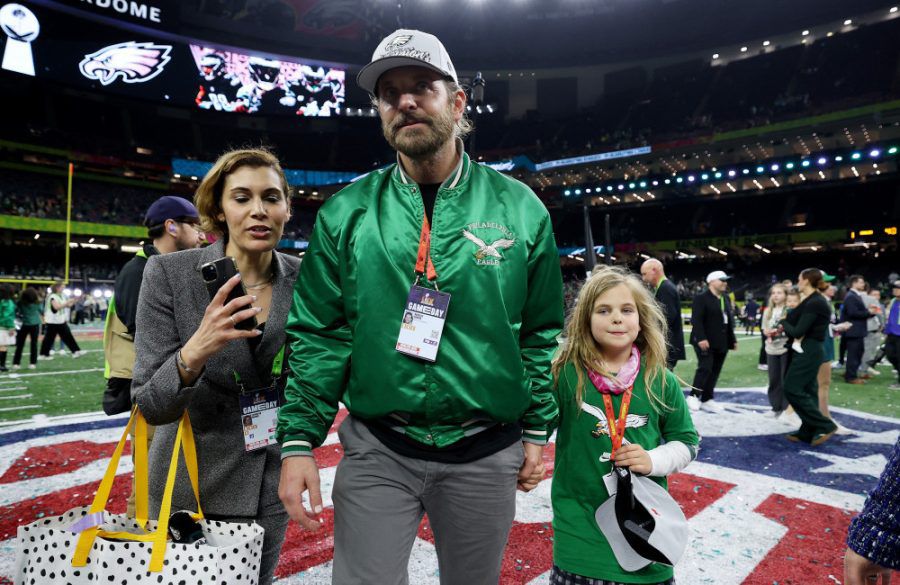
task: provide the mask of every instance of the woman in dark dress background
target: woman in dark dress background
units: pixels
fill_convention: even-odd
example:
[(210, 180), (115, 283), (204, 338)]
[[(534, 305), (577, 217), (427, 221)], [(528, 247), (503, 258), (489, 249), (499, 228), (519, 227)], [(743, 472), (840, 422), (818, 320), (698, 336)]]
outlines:
[(810, 267), (799, 274), (798, 285), (802, 299), (800, 304), (782, 323), (785, 334), (796, 339), (802, 339), (802, 352), (793, 355), (784, 380), (784, 390), (786, 397), (802, 421), (800, 429), (786, 436), (791, 441), (808, 443), (816, 446), (830, 439), (837, 429), (837, 425), (819, 410), (817, 374), (824, 355), (823, 345), (831, 315), (827, 300), (822, 293), (829, 285), (824, 280), (822, 271)]

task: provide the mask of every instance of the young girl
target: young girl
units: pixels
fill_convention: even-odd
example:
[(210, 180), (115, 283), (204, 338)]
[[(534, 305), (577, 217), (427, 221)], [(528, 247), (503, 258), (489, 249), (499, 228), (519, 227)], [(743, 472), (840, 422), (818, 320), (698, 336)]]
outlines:
[[(796, 287), (792, 287), (787, 291), (786, 304), (788, 313), (798, 307), (801, 301), (801, 296), (799, 291)], [(802, 345), (803, 337), (799, 339), (790, 339), (791, 348), (794, 352), (802, 354), (803, 352)], [(785, 315), (782, 317), (786, 317), (786, 313)]]
[(780, 326), (781, 321), (786, 315), (786, 290), (782, 284), (778, 283), (771, 287), (768, 305), (763, 314), (762, 325), (765, 336), (765, 349), (767, 360), (769, 385), (768, 386), (768, 397), (772, 410), (767, 412), (767, 416), (778, 417), (783, 413), (788, 406), (783, 389), (783, 381), (787, 368), (788, 350), (786, 346), (787, 338)]
[[(634, 274), (616, 267), (608, 267), (591, 277), (581, 289), (567, 329), (567, 342), (552, 366), (560, 414), (552, 494), (554, 538), (554, 565), (551, 575), (551, 585), (592, 585), (615, 583), (671, 584), (674, 569), (655, 562), (636, 572), (625, 572), (617, 562), (610, 545), (595, 522), (595, 510), (610, 497), (604, 478), (612, 472), (612, 458), (619, 467), (627, 467), (634, 473), (649, 476), (666, 488), (666, 475), (682, 470), (696, 455), (699, 440), (677, 377), (666, 369), (666, 320), (655, 300)], [(614, 444), (611, 434), (622, 440)]]

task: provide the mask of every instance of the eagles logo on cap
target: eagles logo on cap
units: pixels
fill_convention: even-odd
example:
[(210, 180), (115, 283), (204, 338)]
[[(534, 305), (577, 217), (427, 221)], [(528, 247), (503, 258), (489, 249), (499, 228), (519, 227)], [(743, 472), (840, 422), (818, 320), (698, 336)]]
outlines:
[(438, 38), (431, 34), (415, 30), (400, 29), (385, 37), (375, 50), (370, 63), (361, 69), (357, 77), (358, 86), (374, 95), (379, 78), (386, 72), (395, 68), (407, 66), (425, 67), (438, 73), (445, 78), (458, 84), (457, 74), (446, 49)]
[(412, 39), (412, 35), (398, 35), (385, 46), (385, 50), (386, 49), (403, 46), (407, 44)]

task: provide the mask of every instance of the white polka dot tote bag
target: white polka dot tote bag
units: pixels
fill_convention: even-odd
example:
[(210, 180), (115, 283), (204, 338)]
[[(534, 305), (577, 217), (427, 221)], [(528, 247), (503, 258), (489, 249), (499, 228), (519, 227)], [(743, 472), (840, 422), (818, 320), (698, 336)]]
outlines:
[[(260, 525), (219, 522), (204, 519), (200, 504), (196, 451), (189, 417), (186, 412), (180, 421), (169, 469), (158, 522), (148, 520), (147, 442), (146, 438), (147, 426), (142, 416), (134, 409), (91, 506), (72, 509), (62, 516), (42, 519), (18, 528), (16, 561), (14, 573), (16, 585), (146, 584), (163, 585), (255, 585), (258, 580), (264, 532)], [(181, 448), (198, 506), (198, 512), (189, 516), (203, 532), (193, 543), (172, 542), (169, 523), (177, 464)], [(110, 514), (104, 511), (129, 431), (133, 426), (135, 439), (133, 444), (136, 518)]]

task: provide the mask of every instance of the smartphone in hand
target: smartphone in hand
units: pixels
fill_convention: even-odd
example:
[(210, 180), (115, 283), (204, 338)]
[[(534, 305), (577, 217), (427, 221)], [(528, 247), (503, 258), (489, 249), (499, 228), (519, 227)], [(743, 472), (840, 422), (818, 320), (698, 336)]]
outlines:
[[(206, 284), (210, 299), (214, 297), (222, 286), (238, 273), (235, 259), (227, 256), (202, 265), (200, 269), (201, 276)], [(226, 304), (235, 299), (248, 294), (241, 281), (231, 290), (224, 302)], [(234, 325), (237, 329), (250, 330), (257, 328), (258, 324), (255, 315), (238, 322)], [(237, 308), (236, 312), (247, 309), (250, 305)]]

